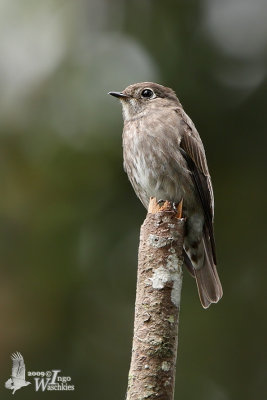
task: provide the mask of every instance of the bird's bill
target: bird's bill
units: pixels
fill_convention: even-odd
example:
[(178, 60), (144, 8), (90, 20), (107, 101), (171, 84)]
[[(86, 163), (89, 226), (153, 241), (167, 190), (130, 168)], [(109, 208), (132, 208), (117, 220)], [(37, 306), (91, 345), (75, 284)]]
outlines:
[(114, 91), (108, 93), (108, 94), (118, 98), (121, 99), (125, 99), (129, 97), (129, 96), (121, 92), (112, 92)]

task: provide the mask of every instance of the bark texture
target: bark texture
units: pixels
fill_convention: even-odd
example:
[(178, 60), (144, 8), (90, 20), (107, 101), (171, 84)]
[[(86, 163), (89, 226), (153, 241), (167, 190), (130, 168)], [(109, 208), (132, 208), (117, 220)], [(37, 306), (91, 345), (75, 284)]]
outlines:
[(178, 323), (182, 283), (184, 219), (177, 218), (177, 211), (173, 210), (170, 203), (165, 202), (163, 207), (159, 208), (156, 201), (152, 199), (147, 216), (141, 228), (138, 261), (138, 270), (134, 328), (134, 333), (131, 364), (128, 381), (127, 400), (159, 399), (164, 400), (172, 400), (174, 395), (176, 360), (178, 341)]

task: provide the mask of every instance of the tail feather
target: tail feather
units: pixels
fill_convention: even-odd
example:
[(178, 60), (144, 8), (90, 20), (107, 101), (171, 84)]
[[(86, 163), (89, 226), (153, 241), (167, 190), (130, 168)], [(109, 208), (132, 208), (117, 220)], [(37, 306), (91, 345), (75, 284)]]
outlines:
[(204, 255), (204, 260), (203, 265), (200, 269), (195, 269), (195, 274), (199, 295), (201, 303), (204, 308), (208, 308), (211, 303), (216, 303), (222, 298), (223, 294), (222, 286), (217, 272), (216, 266), (213, 261), (212, 255), (209, 257), (210, 253), (207, 249), (206, 241), (203, 237)]
[(220, 300), (223, 295), (222, 285), (221, 284), (213, 258), (212, 252), (208, 250), (210, 245), (209, 241), (209, 237), (204, 236), (200, 243), (202, 250), (204, 254), (203, 260), (203, 264), (198, 268), (194, 267), (192, 262), (190, 258), (190, 252), (188, 255), (184, 250), (184, 263), (190, 273), (196, 280), (200, 301), (203, 307), (204, 308), (208, 308), (211, 303), (216, 303)]
[(190, 274), (194, 279), (195, 277), (195, 270), (190, 260), (190, 259), (185, 250), (183, 250), (183, 254), (184, 264), (187, 268)]

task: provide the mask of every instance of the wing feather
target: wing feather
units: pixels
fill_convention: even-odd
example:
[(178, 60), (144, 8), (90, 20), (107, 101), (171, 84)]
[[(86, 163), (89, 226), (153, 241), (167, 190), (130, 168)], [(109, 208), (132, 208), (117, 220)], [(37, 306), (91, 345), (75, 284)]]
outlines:
[(214, 208), (214, 199), (212, 185), (207, 163), (205, 152), (201, 139), (193, 123), (182, 109), (176, 109), (181, 118), (181, 134), (180, 149), (183, 156), (187, 162), (188, 167), (190, 171), (204, 211), (206, 228), (207, 228), (211, 246), (214, 264), (217, 264), (216, 259), (215, 241), (213, 228)]
[(24, 360), (21, 354), (22, 353), (17, 352), (15, 353), (13, 353), (11, 357), (12, 363), (12, 377), (25, 380), (25, 367)]

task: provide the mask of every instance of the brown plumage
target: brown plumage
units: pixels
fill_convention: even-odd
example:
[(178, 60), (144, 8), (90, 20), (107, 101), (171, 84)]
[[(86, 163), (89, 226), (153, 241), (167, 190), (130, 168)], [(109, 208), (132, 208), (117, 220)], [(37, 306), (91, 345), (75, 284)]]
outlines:
[(214, 209), (214, 200), (211, 180), (207, 164), (205, 152), (201, 139), (193, 123), (184, 111), (176, 95), (172, 89), (150, 82), (144, 82), (128, 86), (123, 92), (110, 92), (110, 94), (121, 99), (124, 120), (123, 143), (124, 167), (131, 183), (137, 195), (147, 209), (150, 197), (178, 203), (183, 199), (183, 212), (186, 219), (186, 233), (184, 243), (184, 253), (185, 263), (191, 273), (196, 279), (200, 300), (203, 307), (207, 308), (212, 303), (217, 303), (223, 294), (221, 285), (216, 268), (216, 257), (213, 227)]

